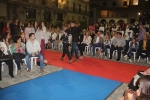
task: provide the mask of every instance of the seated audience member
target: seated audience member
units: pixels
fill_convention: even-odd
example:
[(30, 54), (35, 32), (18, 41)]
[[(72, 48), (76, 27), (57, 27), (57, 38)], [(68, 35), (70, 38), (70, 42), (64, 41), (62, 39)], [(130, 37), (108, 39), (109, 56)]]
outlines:
[[(79, 40), (80, 44), (79, 42), (78, 46), (80, 53), (80, 58), (78, 59), (83, 59), (83, 54), (82, 47), (82, 43), (85, 33), (86, 35), (86, 30), (84, 28), (80, 34)], [(91, 42), (91, 41), (90, 40), (90, 42)]]
[(38, 57), (40, 60), (40, 71), (43, 72), (44, 72), (44, 59), (42, 55), (40, 53), (41, 49), (40, 44), (35, 38), (35, 34), (34, 33), (30, 33), (29, 35), (29, 39), (26, 44), (27, 51), (28, 53), (25, 58), (26, 60), (27, 65), (28, 69), (28, 73), (29, 72), (31, 71), (31, 67), (30, 58), (33, 57)]
[(56, 39), (53, 43), (54, 43), (54, 49), (57, 50), (60, 45), (62, 48), (62, 41), (60, 39), (62, 35), (61, 31), (59, 30), (57, 30), (56, 33), (57, 34)]
[(92, 39), (91, 42), (93, 45), (93, 40), (95, 36), (95, 31), (90, 30), (90, 35)]
[(122, 36), (122, 33), (118, 32), (118, 37), (114, 39), (114, 40), (111, 47), (110, 52), (110, 58), (108, 59), (112, 59), (112, 55), (114, 50), (117, 50), (118, 56), (118, 57), (116, 61), (120, 61), (121, 55), (121, 50), (123, 50), (123, 48), (125, 45), (125, 40)]
[[(10, 54), (9, 45), (9, 40), (10, 36), (8, 32), (7, 32), (3, 34), (2, 38), (2, 42), (0, 42), (0, 47), (1, 51), (0, 54), (1, 52), (0, 56), (3, 52), (5, 55), (9, 55)], [(13, 72), (13, 60), (5, 60), (7, 61), (2, 61), (4, 62), (8, 65), (9, 71), (9, 75), (13, 78), (14, 77)], [(1, 69), (2, 63), (0, 60), (0, 80), (2, 80), (1, 75)]]
[(93, 56), (95, 56), (95, 47), (102, 47), (103, 43), (103, 38), (99, 35), (101, 35), (101, 32), (99, 30), (93, 40), (93, 46), (92, 44), (93, 48), (92, 46)]
[(7, 32), (11, 33), (10, 27), (10, 23), (8, 21), (3, 29), (3, 33)]
[(15, 36), (13, 42), (14, 42), (11, 46), (11, 51), (13, 55), (13, 57), (15, 61), (15, 62), (17, 65), (18, 70), (17, 74), (20, 75), (21, 73), (21, 69), (20, 64), (25, 65), (23, 66), (27, 66), (24, 64), (26, 63), (21, 60), (25, 58), (25, 44), (21, 42), (21, 37), (19, 36)]
[(89, 33), (89, 32), (88, 30), (84, 36), (82, 43), (81, 42), (82, 52), (86, 51), (85, 50), (85, 46), (90, 46), (91, 42), (91, 37)]
[(103, 45), (104, 43), (103, 47), (103, 51), (101, 52), (105, 52), (105, 58), (107, 58), (107, 49), (111, 47), (111, 42), (110, 35), (108, 34), (106, 34), (104, 38), (104, 42)]
[[(150, 43), (147, 39), (147, 35), (145, 34), (144, 33), (143, 38), (139, 43), (138, 55), (141, 56), (142, 59), (147, 58), (149, 55), (150, 50), (149, 52), (150, 48), (149, 50), (150, 47)], [(144, 53), (144, 54), (143, 55), (143, 53)]]
[(133, 32), (129, 26), (126, 30), (124, 35), (126, 42), (125, 48), (123, 54), (126, 55), (127, 55), (127, 54), (129, 47), (129, 43), (133, 36)]
[(21, 42), (25, 44), (26, 44), (26, 41), (25, 34), (26, 33), (23, 32), (19, 33), (20, 38), (21, 36)]
[[(53, 28), (51, 32), (51, 36), (48, 41), (48, 44), (51, 45), (56, 39), (57, 35), (55, 29)], [(51, 46), (50, 45), (50, 47), (51, 47)]]
[[(150, 75), (144, 75), (138, 79), (138, 84), (137, 82), (138, 87), (137, 90), (134, 90), (130, 89), (130, 88), (125, 91), (124, 97), (119, 99), (120, 100), (140, 100), (140, 99), (140, 98), (148, 98), (150, 95), (150, 83), (149, 85), (150, 81)], [(142, 99), (141, 100), (144, 100), (146, 99)]]
[(103, 24), (101, 22), (99, 29), (99, 31), (104, 32), (105, 30), (105, 28)]
[[(51, 27), (47, 27), (46, 34), (47, 32), (48, 40), (49, 40), (51, 37), (51, 30), (52, 28)], [(51, 43), (48, 41), (48, 42), (46, 45), (46, 49), (51, 48)]]
[(127, 55), (124, 56), (126, 61), (128, 56), (129, 60), (129, 62), (132, 62), (131, 58), (132, 54), (132, 52), (137, 52), (138, 48), (139, 48), (139, 44), (136, 40), (134, 37), (130, 43), (129, 48)]
[(113, 41), (116, 37), (117, 39), (118, 33), (116, 32), (112, 32), (112, 36), (111, 41)]

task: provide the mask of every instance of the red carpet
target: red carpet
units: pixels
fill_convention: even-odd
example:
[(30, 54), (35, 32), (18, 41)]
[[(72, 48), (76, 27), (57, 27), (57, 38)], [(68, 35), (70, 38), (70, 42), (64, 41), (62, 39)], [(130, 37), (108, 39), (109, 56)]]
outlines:
[(94, 75), (92, 76), (97, 76), (114, 80), (127, 83), (129, 82), (135, 73), (137, 73), (138, 70), (146, 70), (147, 68), (143, 66), (139, 66), (135, 65), (122, 63), (110, 61), (97, 59), (96, 58), (84, 57), (84, 59), (77, 62), (73, 62), (72, 64), (67, 63), (69, 62), (69, 60), (66, 54), (64, 61), (62, 61), (60, 60), (62, 53), (48, 50), (45, 50), (45, 56), (47, 61), (48, 59), (48, 64), (49, 64), (60, 67), (71, 70), (84, 73), (87, 74)]

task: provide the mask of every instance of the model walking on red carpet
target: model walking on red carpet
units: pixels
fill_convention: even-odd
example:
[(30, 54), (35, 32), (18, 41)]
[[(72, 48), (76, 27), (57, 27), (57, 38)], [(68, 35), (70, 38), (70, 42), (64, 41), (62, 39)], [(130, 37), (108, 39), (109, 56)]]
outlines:
[[(70, 63), (74, 62), (73, 61), (68, 49), (69, 45), (69, 35), (66, 30), (68, 27), (68, 25), (64, 25), (63, 28), (63, 34), (61, 38), (59, 39), (62, 40), (63, 46), (63, 53), (61, 59), (62, 61), (64, 58), (64, 57), (66, 53), (70, 61), (68, 62)], [(71, 34), (70, 33), (70, 35), (71, 35)]]

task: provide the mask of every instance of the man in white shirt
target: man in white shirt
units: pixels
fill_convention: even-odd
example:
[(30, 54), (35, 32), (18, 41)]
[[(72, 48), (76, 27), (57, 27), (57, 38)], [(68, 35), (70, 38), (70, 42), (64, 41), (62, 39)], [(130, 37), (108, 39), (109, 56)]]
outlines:
[(28, 53), (25, 58), (26, 60), (27, 65), (28, 69), (28, 73), (29, 72), (31, 71), (31, 67), (30, 58), (33, 57), (38, 57), (40, 60), (40, 71), (43, 72), (44, 72), (43, 68), (44, 70), (44, 61), (43, 57), (40, 53), (41, 49), (39, 42), (35, 39), (35, 34), (34, 33), (30, 33), (29, 35), (29, 39), (26, 44), (27, 51)]
[(102, 32), (98, 31), (96, 36), (94, 37), (93, 42), (92, 51), (93, 49), (93, 56), (95, 56), (95, 48), (98, 47), (102, 47), (103, 42), (103, 38), (101, 37), (101, 33)]

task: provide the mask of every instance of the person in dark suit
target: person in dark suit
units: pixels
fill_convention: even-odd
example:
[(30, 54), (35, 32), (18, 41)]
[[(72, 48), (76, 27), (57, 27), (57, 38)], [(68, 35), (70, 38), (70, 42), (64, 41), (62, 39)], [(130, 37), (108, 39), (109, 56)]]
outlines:
[[(139, 43), (138, 55), (142, 57), (143, 59), (149, 56), (150, 52), (149, 53), (150, 47), (150, 42), (147, 38), (147, 35), (145, 33), (143, 36), (143, 41), (142, 39)], [(144, 53), (146, 54), (141, 54)]]

